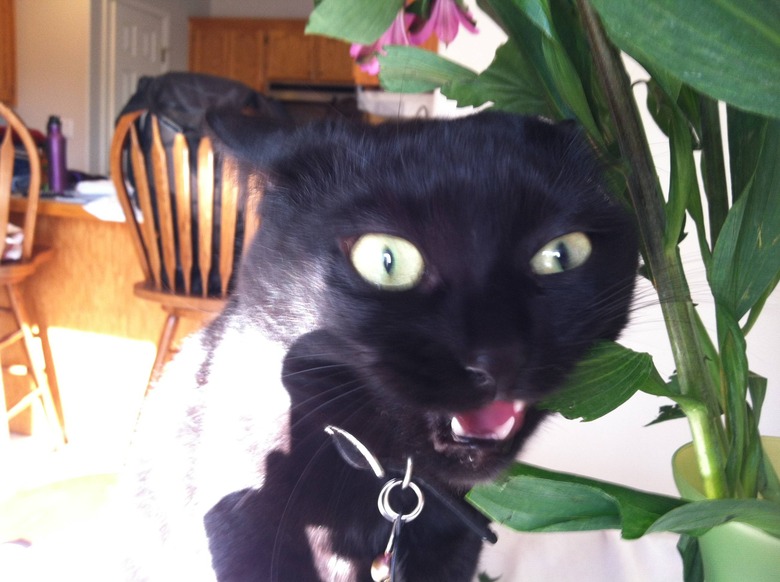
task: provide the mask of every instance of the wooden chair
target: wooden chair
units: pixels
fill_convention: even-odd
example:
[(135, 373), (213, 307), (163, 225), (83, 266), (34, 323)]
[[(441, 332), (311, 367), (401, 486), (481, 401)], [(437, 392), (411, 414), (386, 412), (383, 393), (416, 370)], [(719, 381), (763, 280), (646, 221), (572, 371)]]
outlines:
[[(191, 173), (192, 156), (185, 135), (176, 132), (171, 148), (164, 146), (158, 118), (142, 110), (124, 114), (118, 121), (110, 151), (111, 175), (143, 270), (144, 280), (134, 286), (135, 296), (159, 303), (168, 314), (157, 345), (157, 353), (149, 379), (149, 386), (157, 379), (168, 357), (180, 318), (191, 317), (205, 322), (217, 315), (223, 308), (231, 288), (234, 265), (241, 251), (241, 241), (249, 241), (258, 225), (255, 212), (247, 210), (240, 225), (239, 173), (237, 164), (230, 158), (216, 159), (210, 139), (206, 136), (198, 141), (195, 172)], [(153, 136), (149, 147), (142, 147), (138, 124), (148, 116)], [(258, 182), (243, 181), (251, 196), (259, 196), (261, 189)], [(131, 195), (130, 183), (134, 184), (135, 196)]]
[(52, 249), (34, 246), (34, 238), (40, 189), (41, 167), (39, 153), (30, 133), (17, 115), (4, 104), (0, 102), (0, 117), (5, 123), (5, 134), (0, 144), (0, 232), (3, 236), (3, 250), (5, 255), (6, 246), (5, 242), (10, 222), (10, 200), (15, 156), (14, 135), (23, 146), (29, 160), (30, 176), (26, 208), (19, 226), (23, 237), (18, 257), (4, 259), (0, 264), (0, 284), (8, 299), (8, 306), (1, 309), (10, 314), (13, 325), (12, 330), (0, 337), (0, 358), (6, 353), (6, 349), (15, 344), (21, 344), (27, 364), (3, 367), (3, 372), (9, 372), (14, 376), (25, 376), (30, 380), (29, 391), (9, 409), (5, 387), (0, 374), (0, 388), (3, 398), (0, 408), (0, 449), (9, 437), (9, 421), (39, 400), (57, 443), (65, 442), (64, 423), (55, 403), (59, 401), (45, 326), (41, 325), (31, 317), (32, 311), (26, 303), (29, 299), (22, 291), (21, 286), (27, 278), (33, 276), (38, 268), (53, 255)]

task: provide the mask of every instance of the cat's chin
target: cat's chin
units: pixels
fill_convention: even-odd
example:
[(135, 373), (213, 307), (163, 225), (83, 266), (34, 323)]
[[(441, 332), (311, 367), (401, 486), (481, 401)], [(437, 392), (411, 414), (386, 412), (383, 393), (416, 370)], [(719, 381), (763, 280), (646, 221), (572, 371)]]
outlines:
[(495, 401), (478, 409), (436, 416), (432, 423), (431, 439), (436, 452), (455, 462), (459, 468), (466, 469), (471, 481), (480, 480), (473, 477), (489, 478), (502, 469), (513, 457), (519, 447), (519, 433), (523, 426), (528, 406), (523, 400)]

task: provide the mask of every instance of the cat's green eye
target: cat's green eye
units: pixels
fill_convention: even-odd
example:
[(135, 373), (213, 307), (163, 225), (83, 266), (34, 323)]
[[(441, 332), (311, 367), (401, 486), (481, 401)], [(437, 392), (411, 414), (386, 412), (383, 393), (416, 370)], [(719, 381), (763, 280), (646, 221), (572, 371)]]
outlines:
[(422, 255), (414, 245), (405, 239), (385, 234), (365, 234), (358, 239), (351, 248), (350, 259), (357, 272), (367, 281), (382, 289), (392, 291), (401, 291), (410, 289), (417, 285), (423, 276), (425, 265)]
[(531, 260), (532, 271), (540, 275), (559, 273), (582, 265), (590, 256), (592, 247), (588, 236), (581, 232), (573, 232), (557, 238), (549, 242), (537, 252)]

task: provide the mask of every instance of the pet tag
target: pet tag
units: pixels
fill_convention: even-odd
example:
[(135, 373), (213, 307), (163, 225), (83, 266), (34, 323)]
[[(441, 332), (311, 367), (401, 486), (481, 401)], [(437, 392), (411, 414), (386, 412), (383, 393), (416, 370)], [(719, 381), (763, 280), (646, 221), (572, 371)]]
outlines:
[(402, 523), (400, 515), (394, 522), (390, 537), (384, 553), (379, 556), (372, 562), (371, 569), (371, 577), (374, 582), (391, 582), (394, 575), (395, 565), (395, 545)]

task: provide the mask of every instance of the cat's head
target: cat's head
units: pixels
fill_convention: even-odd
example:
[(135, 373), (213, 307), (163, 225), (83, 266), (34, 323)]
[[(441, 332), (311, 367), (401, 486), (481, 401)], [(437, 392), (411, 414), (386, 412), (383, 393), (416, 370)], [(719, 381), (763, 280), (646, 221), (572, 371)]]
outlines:
[[(542, 416), (533, 405), (560, 385), (565, 376), (596, 339), (614, 339), (626, 321), (638, 259), (635, 229), (626, 211), (608, 196), (592, 149), (575, 126), (491, 112), (451, 121), (419, 121), (371, 126), (330, 123), (269, 135), (246, 124), (223, 123), (217, 130), (241, 158), (257, 165), (267, 176), (260, 229), (243, 260), (236, 298), (244, 316), (290, 347), (295, 356), (288, 364), (288, 390), (302, 390), (302, 402), (319, 394), (326, 400), (311, 417), (343, 425), (392, 463), (400, 463), (410, 454), (419, 470), (466, 486), (504, 467)], [(343, 418), (330, 420), (326, 410)]]

